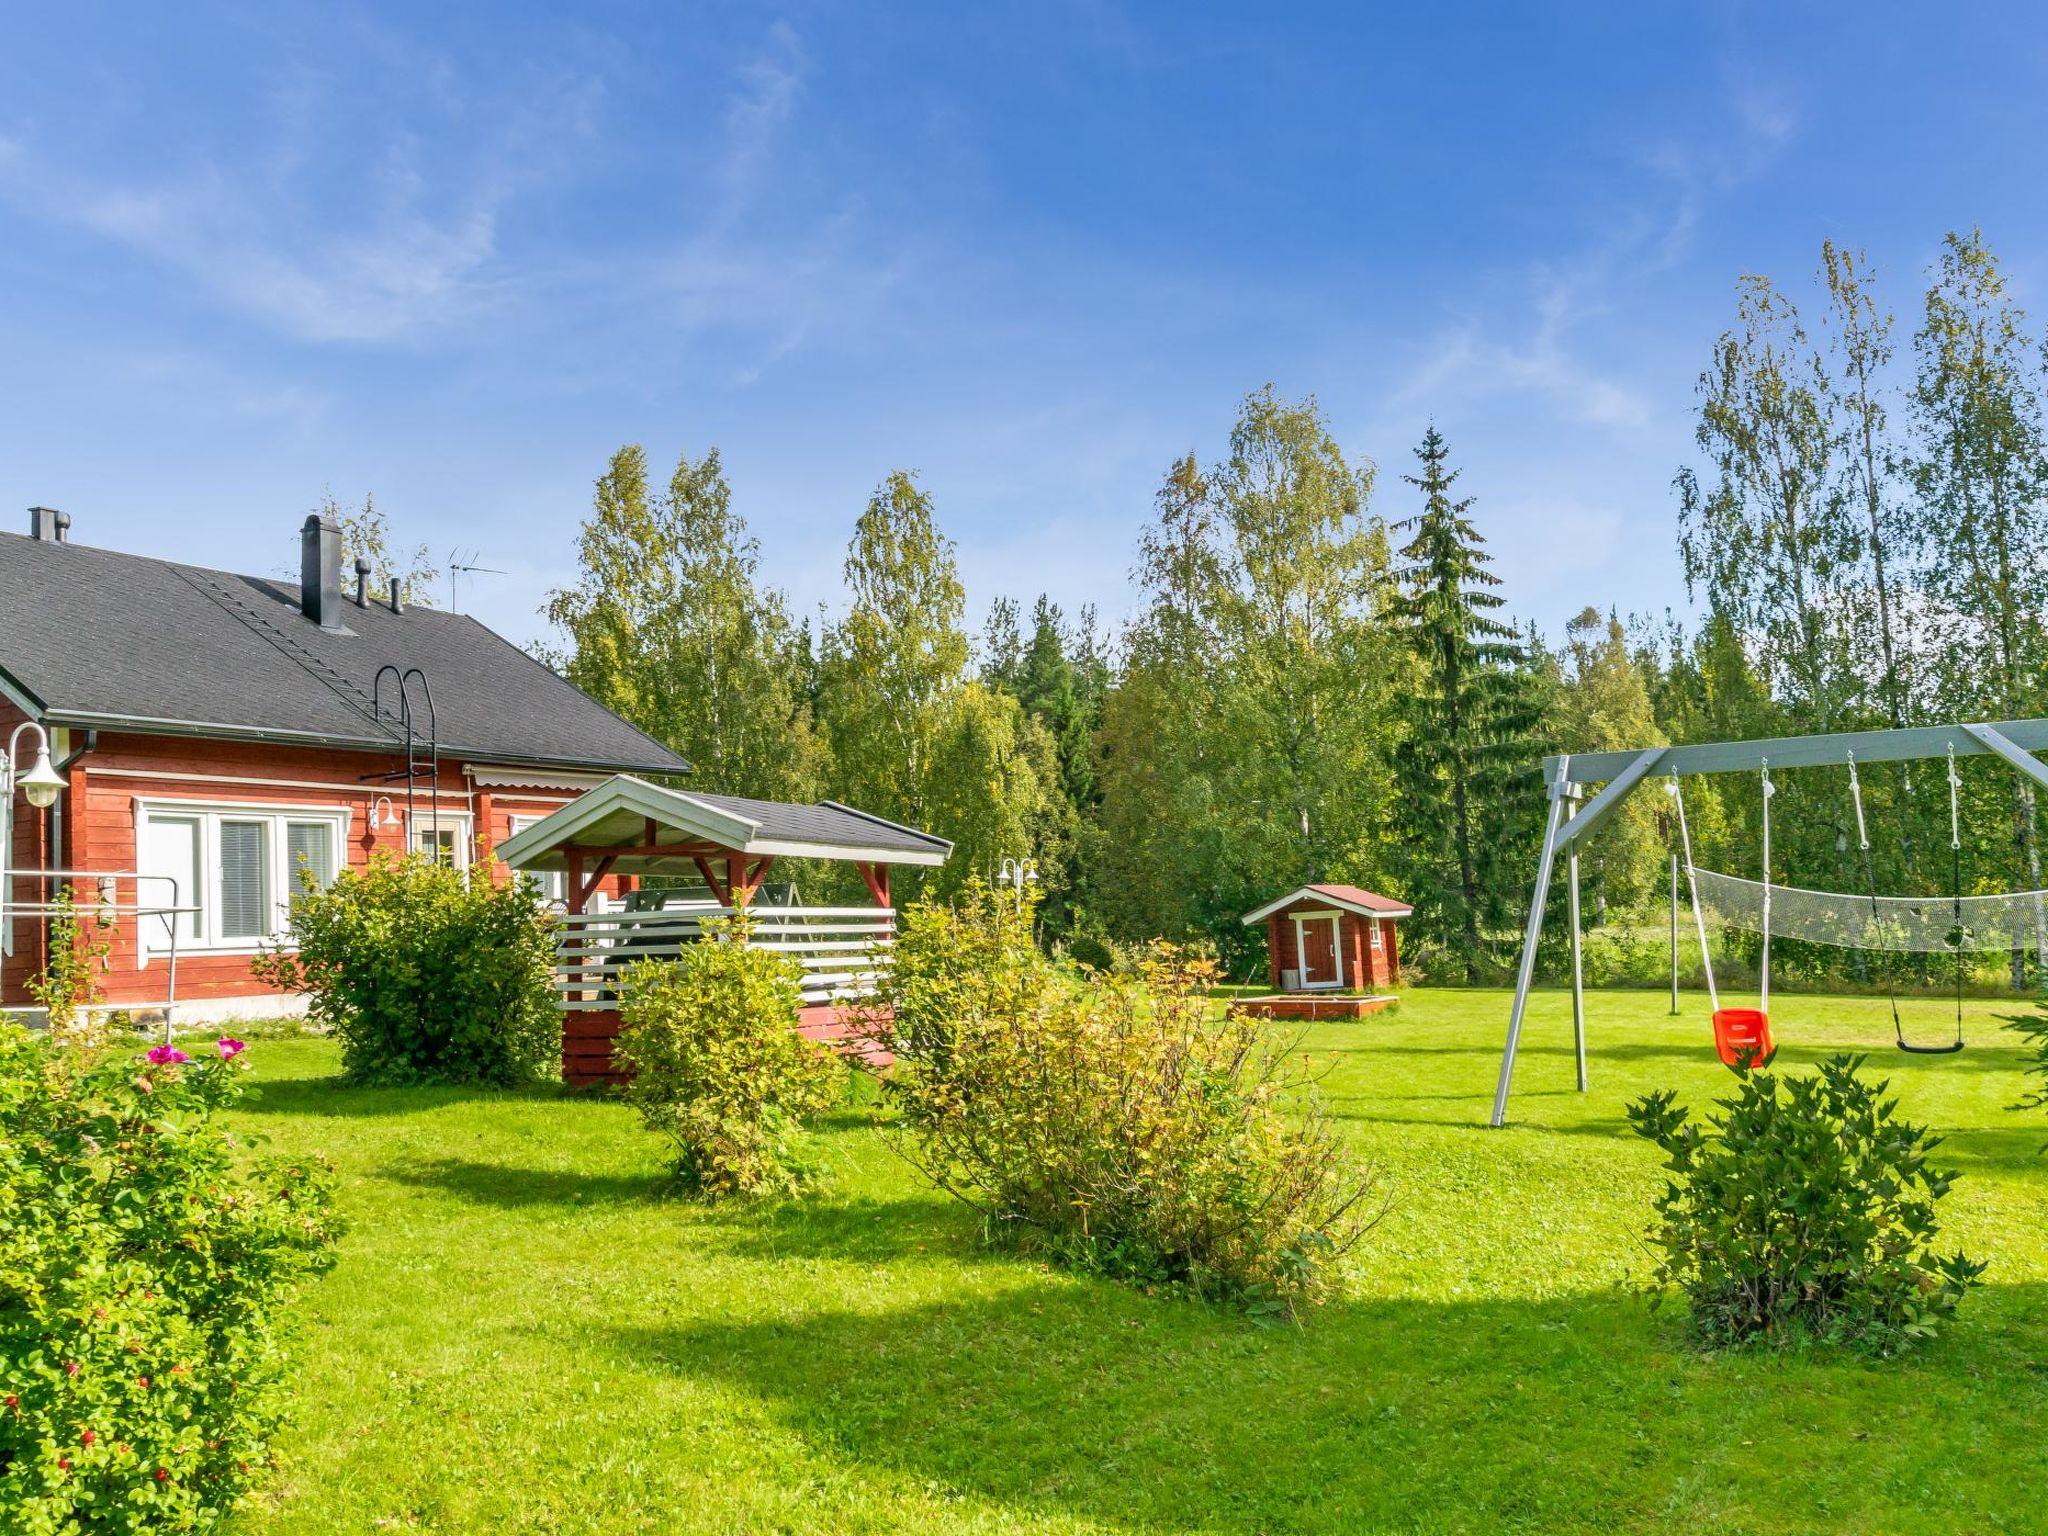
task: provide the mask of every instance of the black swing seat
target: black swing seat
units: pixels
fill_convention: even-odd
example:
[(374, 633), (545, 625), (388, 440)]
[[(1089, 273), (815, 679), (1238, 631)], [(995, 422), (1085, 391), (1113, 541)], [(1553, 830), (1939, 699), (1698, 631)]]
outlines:
[(1944, 1044), (1936, 1045), (1926, 1045), (1914, 1044), (1900, 1038), (1895, 1041), (1896, 1048), (1905, 1053), (1928, 1055), (1945, 1055), (1958, 1053), (1964, 1049), (1965, 1042), (1960, 1038)]

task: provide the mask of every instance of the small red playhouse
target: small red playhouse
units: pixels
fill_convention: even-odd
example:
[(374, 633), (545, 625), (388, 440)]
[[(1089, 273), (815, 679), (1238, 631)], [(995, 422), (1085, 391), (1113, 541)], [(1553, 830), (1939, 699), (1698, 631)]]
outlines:
[(1264, 923), (1268, 931), (1269, 972), (1273, 995), (1245, 1000), (1241, 1007), (1275, 1018), (1358, 1018), (1388, 1006), (1395, 1000), (1383, 990), (1399, 983), (1398, 920), (1413, 914), (1406, 904), (1353, 885), (1328, 883), (1305, 885), (1243, 916), (1246, 926)]

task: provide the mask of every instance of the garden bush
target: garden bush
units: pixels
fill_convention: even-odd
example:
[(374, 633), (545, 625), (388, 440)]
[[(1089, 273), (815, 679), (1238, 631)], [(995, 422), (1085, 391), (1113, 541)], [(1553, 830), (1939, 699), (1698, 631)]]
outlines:
[(100, 1001), (99, 976), (112, 949), (113, 919), (95, 907), (81, 907), (74, 885), (67, 883), (59, 889), (49, 922), (47, 966), (27, 979), (28, 994), (44, 1011), (47, 1026), (54, 1038), (70, 1043), (89, 1045), (99, 1043), (104, 1027), (93, 1006)]
[(285, 1413), (286, 1314), (299, 1283), (324, 1266), (337, 1231), (326, 1168), (304, 1161), (252, 1160), (215, 1114), (239, 1095), (239, 1042), (224, 1039), (192, 1063), (179, 1051), (97, 1053), (67, 1048), (14, 1026), (0, 1025), (0, 1528), (14, 1536), (103, 1536), (210, 1531), (273, 1463), (272, 1440)]
[(1351, 1156), (1329, 1122), (1298, 1058), (1269, 1044), (1263, 1024), (1239, 1013), (1214, 1020), (1206, 995), (1218, 966), (1159, 944), (1135, 977), (1072, 974), (1044, 958), (1032, 944), (1030, 908), (971, 882), (954, 907), (916, 905), (905, 912), (885, 993), (871, 1027), (898, 1058), (886, 1086), (908, 1158), (936, 1184), (983, 1214), (991, 1239), (1030, 1247), (1071, 1266), (1148, 1286), (1178, 1289), (1243, 1305), (1257, 1314), (1288, 1314), (1325, 1296), (1335, 1283), (1336, 1262), (1377, 1219), (1376, 1178)]
[(365, 869), (344, 872), (326, 890), (308, 889), (293, 902), (291, 947), (268, 953), (257, 962), (258, 975), (280, 988), (309, 994), (309, 1014), (339, 1038), (345, 1077), (358, 1084), (473, 1083), (503, 1086), (549, 1077), (560, 1068), (560, 1023), (552, 988), (554, 926), (525, 879), (496, 886), (489, 877), (487, 856), (466, 872), (424, 857), (375, 854)]
[(799, 1035), (802, 969), (790, 956), (747, 942), (748, 920), (743, 915), (704, 923), (704, 941), (684, 946), (676, 960), (642, 960), (624, 973), (615, 1059), (631, 1076), (627, 1094), (646, 1126), (670, 1140), (680, 1187), (708, 1198), (795, 1192), (812, 1180), (815, 1170), (805, 1122), (828, 1106), (844, 1073), (831, 1051)]
[(1837, 1056), (1810, 1073), (1742, 1072), (1736, 1092), (1701, 1126), (1666, 1090), (1628, 1106), (1632, 1128), (1664, 1151), (1669, 1172), (1649, 1238), (1658, 1257), (1655, 1281), (1686, 1296), (1697, 1337), (1711, 1345), (1814, 1339), (1860, 1343), (1885, 1353), (1933, 1334), (1985, 1268), (1961, 1254), (1936, 1257), (1937, 1207), (1956, 1177), (1929, 1162), (1941, 1138), (1897, 1116), (1898, 1101), (1861, 1076), (1862, 1057)]

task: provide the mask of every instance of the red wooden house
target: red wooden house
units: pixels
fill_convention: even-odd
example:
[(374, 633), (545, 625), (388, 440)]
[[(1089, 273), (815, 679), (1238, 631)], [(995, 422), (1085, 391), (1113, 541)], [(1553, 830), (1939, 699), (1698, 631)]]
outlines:
[[(472, 618), (415, 607), (370, 589), (363, 565), (345, 590), (337, 529), (311, 517), (301, 531), (301, 582), (242, 576), (72, 544), (63, 515), (34, 508), (30, 536), (0, 535), (0, 744), (24, 720), (42, 726), (67, 789), (44, 809), (17, 793), (1, 811), (0, 1005), (27, 1012), (26, 980), (47, 962), (46, 902), (65, 881), (117, 914), (100, 990), (108, 1004), (150, 1011), (169, 997), (174, 942), (179, 1023), (297, 1011), (298, 999), (277, 996), (250, 976), (251, 958), (286, 934), (288, 904), (303, 868), (324, 880), (380, 850), (423, 849), (465, 865), (620, 772), (683, 775), (689, 765)], [(589, 896), (617, 900), (634, 882), (619, 874), (591, 883)], [(541, 876), (560, 895), (563, 876)]]
[(1408, 905), (1353, 885), (1328, 883), (1305, 885), (1243, 916), (1246, 926), (1263, 924), (1267, 927), (1271, 996), (1247, 1000), (1243, 1007), (1274, 1017), (1358, 1017), (1388, 1005), (1392, 1000), (1383, 991), (1399, 983), (1398, 920), (1413, 915)]

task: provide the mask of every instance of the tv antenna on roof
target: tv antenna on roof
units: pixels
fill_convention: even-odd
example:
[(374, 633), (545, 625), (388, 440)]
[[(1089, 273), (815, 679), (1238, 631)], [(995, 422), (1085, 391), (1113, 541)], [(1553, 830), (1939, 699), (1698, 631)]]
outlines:
[(506, 574), (502, 569), (481, 566), (475, 562), (480, 557), (480, 550), (472, 549), (466, 554), (458, 548), (451, 550), (447, 563), (450, 581), (450, 613), (459, 612), (457, 600), (457, 579), (459, 573)]

